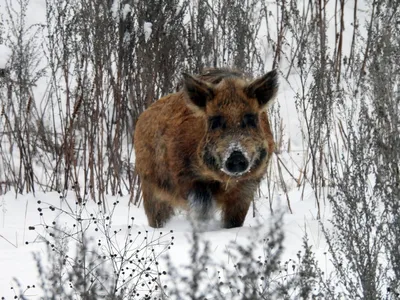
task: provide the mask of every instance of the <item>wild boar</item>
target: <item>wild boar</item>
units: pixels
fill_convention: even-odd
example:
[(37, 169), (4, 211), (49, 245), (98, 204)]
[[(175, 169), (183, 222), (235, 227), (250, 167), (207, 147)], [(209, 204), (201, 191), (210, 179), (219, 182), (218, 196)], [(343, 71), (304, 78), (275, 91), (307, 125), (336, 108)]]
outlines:
[(220, 209), (223, 228), (229, 228), (242, 226), (251, 203), (261, 180), (266, 173), (268, 163), (275, 147), (266, 109), (278, 92), (278, 77), (276, 69), (255, 80), (249, 80), (239, 72), (223, 69), (209, 69), (197, 77), (183, 73), (183, 89), (158, 100), (142, 113), (137, 122), (134, 137), (134, 144), (136, 156), (136, 169), (140, 178), (144, 207), (150, 226), (160, 228), (173, 216), (175, 207), (182, 207), (194, 212), (199, 219), (207, 220), (213, 213), (215, 209)]

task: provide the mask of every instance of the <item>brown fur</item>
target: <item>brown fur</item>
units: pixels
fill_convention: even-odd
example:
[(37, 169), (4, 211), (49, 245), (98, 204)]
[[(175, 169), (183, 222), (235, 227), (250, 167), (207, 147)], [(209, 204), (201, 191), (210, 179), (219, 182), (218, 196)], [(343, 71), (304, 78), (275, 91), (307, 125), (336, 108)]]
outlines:
[[(277, 76), (275, 70), (256, 80), (249, 82), (238, 72), (218, 69), (211, 69), (196, 78), (184, 73), (184, 88), (179, 92), (165, 96), (149, 107), (140, 117), (136, 126), (134, 141), (136, 156), (136, 168), (141, 179), (144, 205), (150, 227), (162, 227), (173, 214), (175, 207), (190, 208), (201, 211), (200, 215), (205, 217), (214, 203), (221, 209), (223, 225), (227, 228), (242, 226), (257, 187), (265, 173), (268, 161), (274, 150), (274, 143), (265, 107), (277, 92)], [(251, 167), (245, 172), (241, 173), (245, 165), (238, 165), (238, 161), (244, 157)], [(236, 160), (233, 151), (239, 153), (240, 159)], [(228, 169), (228, 162), (232, 163)]]

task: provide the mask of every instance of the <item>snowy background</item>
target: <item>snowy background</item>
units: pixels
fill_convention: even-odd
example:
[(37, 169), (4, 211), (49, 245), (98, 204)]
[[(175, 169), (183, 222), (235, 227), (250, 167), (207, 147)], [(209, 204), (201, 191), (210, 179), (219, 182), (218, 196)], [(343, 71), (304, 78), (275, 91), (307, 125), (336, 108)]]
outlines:
[[(214, 280), (226, 299), (398, 299), (399, 292), (400, 248), (398, 151), (399, 61), (399, 4), (388, 1), (238, 1), (150, 1), (0, 0), (0, 297), (7, 299), (48, 299), (57, 294), (62, 299), (99, 299), (116, 289), (123, 299), (149, 299), (145, 296), (169, 299), (201, 299), (211, 295)], [(180, 212), (161, 230), (148, 227), (138, 191), (139, 182), (134, 171), (133, 131), (136, 119), (144, 109), (158, 98), (179, 88), (181, 71), (196, 73), (208, 66), (233, 67), (255, 76), (277, 67), (280, 75), (280, 91), (270, 112), (277, 149), (257, 198), (241, 228), (221, 229), (217, 219), (195, 235), (185, 212)], [(254, 262), (267, 261), (277, 268), (268, 279), (259, 274), (253, 275), (259, 282), (249, 288), (261, 292), (247, 298), (245, 279), (230, 287), (227, 274), (243, 274), (237, 263), (246, 262), (248, 273), (260, 271), (248, 262), (254, 255)], [(316, 263), (302, 259), (310, 248)], [(289, 282), (286, 296), (275, 291)], [(301, 282), (310, 287), (310, 291), (302, 295)], [(240, 246), (252, 248), (252, 253), (238, 251)], [(297, 272), (301, 265), (310, 267), (307, 272)]]

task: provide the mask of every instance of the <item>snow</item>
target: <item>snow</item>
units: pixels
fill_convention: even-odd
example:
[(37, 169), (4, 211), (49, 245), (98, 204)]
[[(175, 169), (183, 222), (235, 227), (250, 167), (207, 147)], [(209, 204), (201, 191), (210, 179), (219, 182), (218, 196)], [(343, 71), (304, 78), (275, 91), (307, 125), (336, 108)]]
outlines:
[(116, 19), (120, 17), (123, 19), (121, 20), (125, 20), (128, 15), (132, 10), (132, 8), (129, 4), (125, 4), (123, 5), (121, 11), (120, 9), (122, 2), (121, 0), (114, 0), (111, 7), (111, 10), (113, 18)]
[(11, 56), (12, 52), (11, 49), (4, 45), (0, 44), (0, 69), (5, 69), (10, 56)]
[(116, 19), (118, 18), (119, 14), (120, 1), (116, 0), (114, 0), (112, 4), (111, 10), (113, 18)]
[(147, 42), (150, 38), (152, 31), (152, 23), (150, 22), (144, 22), (144, 26), (143, 29), (144, 27), (145, 41)]
[[(41, 295), (40, 285), (37, 268), (32, 253), (39, 253), (46, 262), (45, 244), (43, 237), (50, 239), (48, 230), (42, 224), (52, 225), (56, 224), (66, 232), (72, 233), (76, 231), (76, 221), (73, 216), (80, 215), (83, 219), (88, 220), (94, 215), (100, 224), (106, 216), (110, 216), (110, 222), (113, 230), (117, 230), (120, 237), (116, 245), (123, 245), (123, 237), (129, 233), (133, 235), (140, 231), (148, 231), (150, 235), (158, 236), (160, 232), (166, 232), (173, 231), (175, 245), (167, 252), (175, 264), (179, 265), (189, 261), (189, 250), (191, 245), (188, 239), (192, 230), (191, 222), (185, 213), (181, 213), (176, 216), (161, 229), (155, 230), (147, 226), (147, 220), (142, 207), (138, 208), (129, 204), (129, 195), (118, 197), (108, 196), (106, 200), (107, 212), (103, 211), (102, 205), (98, 205), (93, 201), (87, 202), (84, 208), (76, 204), (75, 196), (70, 192), (65, 198), (56, 192), (31, 194), (15, 196), (12, 191), (0, 196), (0, 269), (8, 272), (0, 272), (0, 296), (8, 299), (13, 296), (17, 286), (14, 277), (24, 286), (36, 286), (30, 289), (28, 295), (35, 299)], [(326, 247), (320, 230), (319, 223), (315, 218), (316, 212), (311, 189), (306, 189), (304, 200), (301, 200), (300, 191), (293, 191), (289, 194), (294, 214), (286, 214), (284, 221), (284, 230), (286, 234), (284, 258), (296, 259), (296, 253), (301, 250), (302, 238), (307, 230), (314, 251), (322, 257)], [(267, 232), (272, 218), (267, 200), (263, 197), (256, 202), (257, 216), (253, 218), (251, 208), (243, 227), (232, 229), (222, 229), (219, 223), (215, 222), (200, 234), (201, 239), (209, 241), (212, 252), (212, 256), (216, 261), (228, 263), (228, 258), (225, 252), (230, 243), (241, 244), (248, 244), (248, 237), (253, 238), (256, 231)], [(89, 240), (104, 240), (104, 234), (94, 229), (102, 227), (87, 221), (86, 234)], [(276, 211), (280, 209), (285, 209), (284, 201), (277, 201), (274, 205)], [(134, 221), (131, 229), (126, 228), (133, 216)], [(71, 243), (69, 248), (74, 250), (75, 244)], [(171, 237), (166, 235), (165, 242)], [(34, 226), (34, 230), (29, 230), (30, 226)]]

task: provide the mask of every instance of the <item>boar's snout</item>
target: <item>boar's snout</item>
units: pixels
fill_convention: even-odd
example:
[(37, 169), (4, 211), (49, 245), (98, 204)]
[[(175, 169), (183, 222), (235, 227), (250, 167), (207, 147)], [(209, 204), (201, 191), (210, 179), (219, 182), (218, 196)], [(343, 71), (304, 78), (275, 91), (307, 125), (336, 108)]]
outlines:
[(229, 156), (226, 160), (224, 166), (225, 169), (230, 173), (237, 176), (242, 174), (243, 173), (247, 170), (249, 166), (249, 162), (245, 155), (240, 151), (236, 150), (235, 150), (231, 152)]

